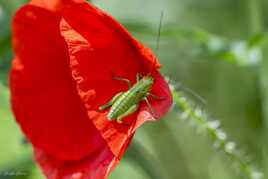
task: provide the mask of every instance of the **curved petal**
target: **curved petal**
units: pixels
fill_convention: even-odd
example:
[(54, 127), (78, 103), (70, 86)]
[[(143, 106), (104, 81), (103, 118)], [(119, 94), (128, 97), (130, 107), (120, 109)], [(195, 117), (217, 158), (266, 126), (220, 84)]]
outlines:
[(113, 170), (114, 166), (119, 162), (113, 155), (107, 145), (101, 149), (102, 150), (95, 153), (95, 154), (76, 161), (63, 161), (51, 156), (43, 151), (35, 148), (35, 158), (39, 163), (39, 164), (44, 171), (45, 175), (50, 179), (104, 179), (108, 178), (109, 173)]
[(81, 3), (86, 1), (84, 0), (31, 0), (29, 4), (43, 8), (48, 9), (46, 10), (57, 11), (61, 10), (64, 5), (65, 4), (70, 2)]
[[(61, 32), (68, 45), (72, 74), (77, 83), (77, 87), (79, 94), (85, 105), (90, 119), (92, 119), (97, 129), (101, 132), (102, 136), (106, 141), (115, 155), (120, 159), (124, 152), (137, 127), (147, 120), (153, 120), (160, 117), (167, 112), (172, 102), (170, 91), (167, 84), (157, 70), (159, 64), (151, 51), (135, 40), (130, 35), (121, 25), (108, 15), (91, 5), (86, 3), (81, 4), (72, 4), (63, 9), (63, 19), (60, 24)], [(165, 97), (165, 100), (157, 101), (150, 99), (153, 106), (157, 111), (157, 116), (153, 116), (149, 111), (145, 104), (142, 104), (140, 110), (133, 114), (125, 118), (123, 124), (119, 124), (115, 122), (111, 122), (107, 120), (107, 112), (98, 112), (98, 107), (108, 101), (119, 92), (127, 90), (127, 85), (122, 82), (113, 80), (112, 78), (113, 74), (122, 77), (129, 79), (134, 83), (137, 72), (144, 75), (150, 73), (155, 79), (155, 83), (152, 90), (154, 94)]]
[(13, 26), (13, 43), (15, 54), (10, 79), (11, 94), (13, 111), (23, 131), (34, 146), (41, 149), (47, 153), (62, 160), (77, 160), (96, 152), (106, 144), (96, 128), (88, 117), (85, 107), (77, 93), (75, 81), (73, 79), (70, 72), (68, 50), (64, 40), (60, 34), (59, 29), (60, 15), (31, 5), (27, 5), (18, 11), (14, 19)]
[[(14, 36), (13, 40), (15, 55), (10, 78), (12, 105), (16, 118), (27, 137), (34, 145), (36, 159), (49, 179), (60, 179), (64, 178), (77, 179), (99, 179), (106, 178), (119, 161), (131, 141), (136, 129), (145, 121), (160, 118), (169, 108), (172, 102), (169, 87), (156, 69), (160, 66), (152, 52), (137, 41), (118, 23), (108, 15), (92, 6), (83, 2), (83, 0), (59, 0), (52, 1), (32, 0), (31, 5), (27, 5), (17, 12), (13, 25)], [(118, 76), (129, 78), (134, 84), (136, 74), (140, 73), (144, 75), (150, 73), (156, 79), (152, 92), (156, 95), (166, 97), (162, 102), (149, 99), (157, 113), (152, 115), (144, 103), (136, 113), (127, 117), (121, 125), (106, 119), (107, 112), (99, 113), (97, 109), (118, 92), (127, 90), (127, 85), (111, 79), (114, 72)], [(62, 20), (62, 13), (65, 19)], [(83, 3), (73, 3), (79, 1)], [(59, 25), (61, 29), (60, 34)]]

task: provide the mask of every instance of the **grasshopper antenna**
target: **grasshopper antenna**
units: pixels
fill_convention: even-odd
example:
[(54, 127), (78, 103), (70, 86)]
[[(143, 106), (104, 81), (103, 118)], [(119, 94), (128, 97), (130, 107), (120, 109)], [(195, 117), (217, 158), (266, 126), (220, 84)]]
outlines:
[[(160, 21), (159, 23), (157, 36), (156, 41), (155, 53), (155, 57), (158, 58), (159, 46), (161, 32), (162, 24), (164, 13), (162, 10), (160, 16)], [(150, 67), (148, 75), (149, 73), (150, 75), (153, 68), (157, 63), (157, 60), (155, 60), (152, 64), (151, 69)]]
[(160, 19), (160, 23), (159, 24), (157, 37), (156, 42), (156, 47), (155, 52), (156, 50), (156, 56), (158, 56), (159, 46), (161, 31), (162, 25), (164, 13), (165, 12), (161, 11)]
[(202, 97), (194, 91), (187, 87), (182, 85), (183, 84), (179, 84), (179, 85), (182, 89), (183, 90), (187, 92), (197, 99), (199, 101), (204, 105), (207, 105), (207, 101)]

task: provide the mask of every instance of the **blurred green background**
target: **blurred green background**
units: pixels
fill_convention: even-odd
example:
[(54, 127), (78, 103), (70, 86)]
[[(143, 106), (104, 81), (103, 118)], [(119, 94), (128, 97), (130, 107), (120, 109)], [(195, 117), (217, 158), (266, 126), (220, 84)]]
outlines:
[[(160, 15), (163, 10), (164, 15), (158, 55), (162, 65), (162, 72), (171, 78), (176, 84), (180, 84), (179, 89), (186, 92), (196, 105), (205, 110), (210, 118), (220, 120), (222, 127), (230, 138), (241, 148), (239, 152), (249, 154), (256, 165), (260, 170), (266, 171), (268, 151), (267, 139), (268, 119), (268, 61), (268, 48), (266, 44), (266, 28), (268, 24), (268, 0), (262, 0), (145, 0), (93, 0), (94, 4), (110, 13), (127, 27), (135, 37), (155, 50)], [(110, 178), (115, 179), (235, 179), (241, 178), (232, 163), (222, 152), (215, 149), (214, 144), (205, 131), (201, 132), (190, 122), (181, 121), (177, 109), (173, 109), (163, 120), (153, 123), (147, 123), (138, 130), (133, 143), (122, 161)], [(0, 179), (40, 179), (44, 178), (32, 160), (30, 146), (21, 143), (22, 134), (10, 111), (8, 84), (7, 80), (12, 56), (12, 50), (10, 42), (10, 23), (16, 9), (27, 2), (26, 0), (0, 0)], [(189, 88), (205, 100), (205, 104), (189, 93)], [(22, 172), (21, 175), (16, 176), (9, 172)]]

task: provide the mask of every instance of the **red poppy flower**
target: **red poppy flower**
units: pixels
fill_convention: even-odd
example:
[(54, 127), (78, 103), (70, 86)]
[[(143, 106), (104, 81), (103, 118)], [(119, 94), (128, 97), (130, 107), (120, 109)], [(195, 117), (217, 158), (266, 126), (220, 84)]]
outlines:
[[(10, 79), (12, 105), (15, 116), (22, 130), (33, 145), (36, 159), (46, 176), (51, 179), (61, 179), (65, 178), (76, 179), (99, 179), (106, 178), (119, 161), (129, 144), (137, 128), (146, 121), (158, 119), (167, 112), (172, 102), (171, 95), (167, 84), (157, 70), (160, 66), (152, 52), (137, 41), (116, 21), (110, 16), (92, 5), (81, 0), (64, 0), (33, 0), (23, 7), (16, 13), (13, 23), (13, 43), (15, 54)], [(155, 81), (153, 86), (152, 93), (159, 96), (164, 96), (165, 100), (158, 101), (149, 99), (157, 114), (152, 115), (146, 105), (142, 104), (137, 112), (125, 118), (122, 124), (107, 120), (107, 110), (103, 112), (98, 112), (98, 107), (111, 99), (116, 93), (127, 90), (127, 84), (112, 79), (113, 73), (121, 77), (128, 78), (135, 84), (135, 77), (137, 73), (145, 75), (149, 73), (154, 77)]]

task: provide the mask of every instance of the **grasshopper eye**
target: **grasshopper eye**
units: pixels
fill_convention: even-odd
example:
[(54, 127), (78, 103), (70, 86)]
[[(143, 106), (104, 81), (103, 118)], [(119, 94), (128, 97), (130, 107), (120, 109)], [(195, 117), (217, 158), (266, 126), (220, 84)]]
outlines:
[(141, 91), (140, 90), (136, 90), (135, 93), (135, 94), (139, 94)]

